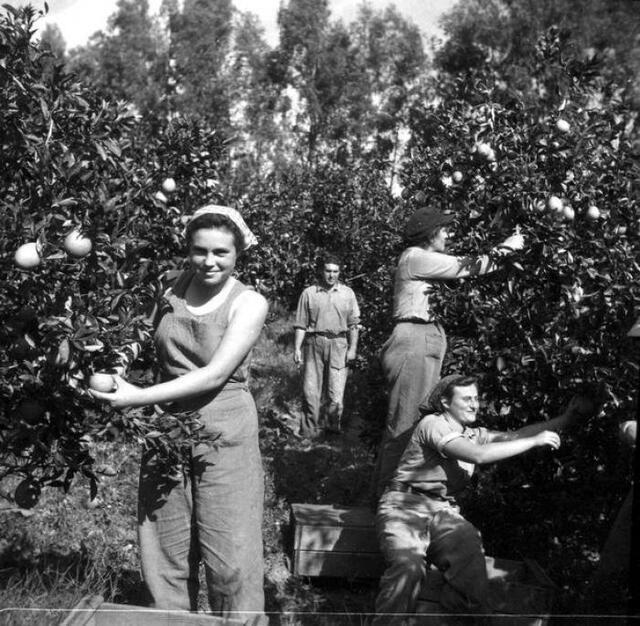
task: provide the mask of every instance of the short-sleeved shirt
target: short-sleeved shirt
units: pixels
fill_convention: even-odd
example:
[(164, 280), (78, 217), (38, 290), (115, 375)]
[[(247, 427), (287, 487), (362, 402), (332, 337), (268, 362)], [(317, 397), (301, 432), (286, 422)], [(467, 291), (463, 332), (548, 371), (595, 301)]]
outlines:
[(459, 437), (464, 437), (479, 444), (489, 443), (489, 435), (487, 429), (480, 427), (465, 427), (448, 416), (437, 414), (430, 414), (423, 417), (417, 424), (401, 458), (392, 480), (404, 483), (443, 498), (452, 498), (468, 484), (474, 469), (474, 464), (447, 457), (444, 449), (447, 443)]
[(474, 275), (489, 273), (499, 268), (487, 255), (464, 257), (454, 256), (439, 252), (428, 250), (412, 245), (401, 254), (395, 273), (393, 303), (393, 319), (420, 319), (428, 322), (435, 321), (429, 299), (434, 282), (463, 278)]
[(352, 289), (341, 283), (337, 283), (328, 289), (320, 285), (314, 285), (306, 288), (299, 298), (294, 326), (309, 332), (327, 332), (342, 333), (347, 331), (350, 327), (357, 326), (360, 321), (360, 312), (356, 297)]

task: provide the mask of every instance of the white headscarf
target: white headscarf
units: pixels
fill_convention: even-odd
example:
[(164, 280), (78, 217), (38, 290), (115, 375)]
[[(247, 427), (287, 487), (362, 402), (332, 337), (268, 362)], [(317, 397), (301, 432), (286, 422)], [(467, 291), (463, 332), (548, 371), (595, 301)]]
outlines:
[(196, 210), (192, 215), (188, 217), (185, 227), (196, 218), (206, 214), (214, 214), (226, 216), (237, 226), (243, 236), (244, 244), (243, 251), (257, 244), (258, 242), (257, 238), (249, 228), (239, 212), (237, 210), (230, 207), (219, 205), (206, 205)]

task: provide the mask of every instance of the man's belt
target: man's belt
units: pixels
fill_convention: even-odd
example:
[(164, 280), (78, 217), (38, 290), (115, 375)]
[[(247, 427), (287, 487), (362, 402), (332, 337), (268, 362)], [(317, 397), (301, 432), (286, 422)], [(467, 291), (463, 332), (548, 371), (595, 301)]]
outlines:
[(312, 335), (322, 336), (326, 338), (330, 338), (330, 339), (342, 337), (347, 337), (348, 333), (345, 331), (340, 332), (324, 331), (312, 331)]
[(402, 323), (406, 323), (423, 324), (425, 325), (430, 324), (434, 324), (437, 322), (434, 320), (426, 320), (421, 318), (413, 317), (408, 318), (398, 318), (394, 320), (394, 324)]
[(445, 501), (446, 499), (440, 494), (432, 492), (398, 481), (392, 481), (387, 485), (386, 491), (395, 491), (405, 493), (410, 493), (416, 495), (421, 495), (421, 496), (436, 500)]

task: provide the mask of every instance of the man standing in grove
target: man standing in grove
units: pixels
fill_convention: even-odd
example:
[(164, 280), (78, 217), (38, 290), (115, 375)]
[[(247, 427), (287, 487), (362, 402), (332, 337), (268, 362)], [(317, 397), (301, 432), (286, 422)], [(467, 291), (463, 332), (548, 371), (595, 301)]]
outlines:
[(359, 307), (353, 290), (339, 281), (341, 264), (338, 258), (331, 255), (325, 257), (319, 267), (319, 276), (316, 284), (304, 289), (299, 299), (294, 325), (295, 331), (294, 360), (297, 365), (303, 363), (303, 389), (304, 403), (300, 434), (306, 437), (314, 437), (320, 434), (323, 428), (331, 432), (339, 432), (343, 408), (343, 399), (349, 365), (356, 357), (360, 316)]

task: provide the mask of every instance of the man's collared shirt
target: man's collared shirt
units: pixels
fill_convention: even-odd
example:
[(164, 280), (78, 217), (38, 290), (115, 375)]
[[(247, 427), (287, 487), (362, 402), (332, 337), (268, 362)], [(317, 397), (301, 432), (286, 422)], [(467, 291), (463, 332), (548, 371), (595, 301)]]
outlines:
[(341, 283), (337, 283), (328, 289), (318, 284), (306, 288), (299, 298), (294, 327), (302, 329), (308, 332), (321, 332), (342, 333), (347, 332), (349, 328), (358, 325), (360, 321), (360, 311), (355, 295), (352, 289)]

